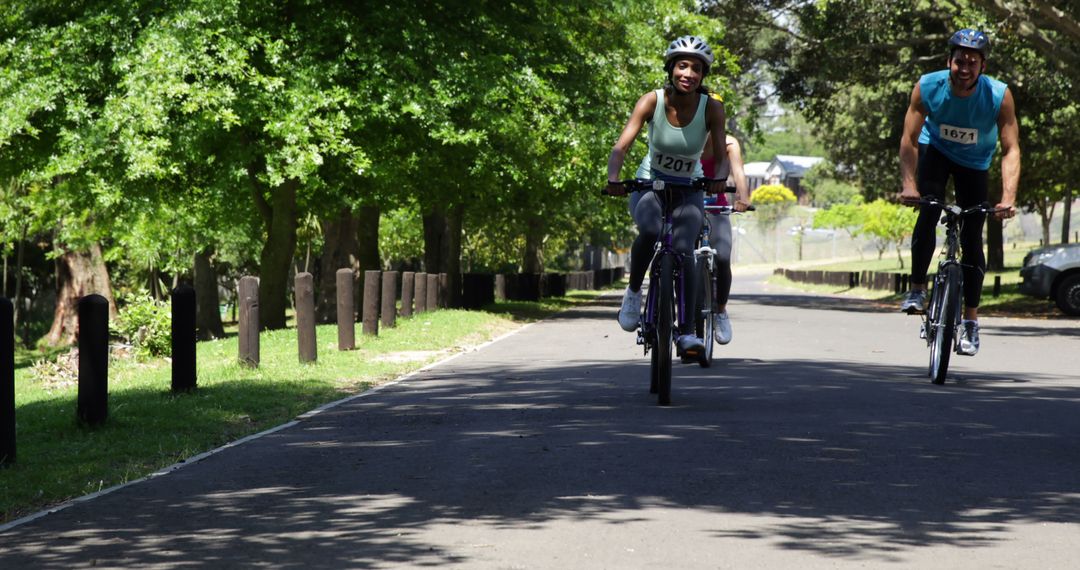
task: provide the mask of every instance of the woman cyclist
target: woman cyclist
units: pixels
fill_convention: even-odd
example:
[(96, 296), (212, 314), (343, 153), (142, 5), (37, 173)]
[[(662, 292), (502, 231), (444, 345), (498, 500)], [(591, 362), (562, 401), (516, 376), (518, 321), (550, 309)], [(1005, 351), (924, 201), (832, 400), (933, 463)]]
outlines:
[[(716, 251), (714, 261), (717, 272), (715, 297), (716, 309), (714, 328), (714, 339), (721, 345), (728, 344), (732, 338), (732, 328), (726, 309), (732, 281), (731, 264), (732, 238), (732, 229), (729, 215), (720, 214), (707, 214), (710, 228), (709, 239), (709, 246)], [(744, 172), (740, 145), (737, 139), (729, 135), (726, 138), (726, 150), (717, 161), (712, 150), (711, 141), (707, 143), (701, 160), (705, 177), (726, 180), (734, 186), (736, 194), (734, 209), (740, 212), (746, 211), (750, 203), (749, 191)], [(726, 195), (722, 193), (714, 197), (710, 196), (705, 199), (707, 205), (728, 206)]]
[[(723, 103), (710, 97), (701, 83), (714, 61), (713, 52), (705, 41), (695, 36), (683, 36), (670, 43), (664, 57), (668, 81), (664, 88), (644, 94), (637, 102), (609, 157), (607, 192), (620, 196), (626, 192), (619, 181), (626, 155), (644, 125), (648, 123), (649, 150), (637, 170), (636, 177), (685, 184), (703, 176), (700, 159), (707, 138), (712, 138), (714, 148), (723, 148), (725, 139), (725, 115)], [(662, 228), (662, 197), (656, 192), (632, 192), (629, 206), (639, 232), (632, 247), (630, 277), (619, 314), (619, 322), (624, 330), (633, 331), (638, 327), (641, 308), (641, 288), (654, 246)], [(673, 248), (683, 257), (683, 290), (679, 292), (681, 299), (694, 299), (694, 270), (693, 249), (703, 221), (703, 192), (686, 190), (672, 193)], [(694, 357), (704, 349), (703, 341), (694, 334), (692, 311), (683, 311), (676, 343), (679, 354)], [(723, 192), (723, 181), (714, 181), (709, 188), (710, 193)]]

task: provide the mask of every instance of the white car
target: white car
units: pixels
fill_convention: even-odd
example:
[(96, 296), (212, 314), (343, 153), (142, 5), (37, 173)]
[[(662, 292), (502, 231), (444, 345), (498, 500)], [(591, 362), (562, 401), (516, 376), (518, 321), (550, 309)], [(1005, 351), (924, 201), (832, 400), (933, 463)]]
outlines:
[(1032, 251), (1025, 256), (1021, 274), (1023, 280), (1019, 292), (1037, 297), (1053, 299), (1059, 308), (1068, 315), (1080, 316), (1080, 243), (1043, 247)]

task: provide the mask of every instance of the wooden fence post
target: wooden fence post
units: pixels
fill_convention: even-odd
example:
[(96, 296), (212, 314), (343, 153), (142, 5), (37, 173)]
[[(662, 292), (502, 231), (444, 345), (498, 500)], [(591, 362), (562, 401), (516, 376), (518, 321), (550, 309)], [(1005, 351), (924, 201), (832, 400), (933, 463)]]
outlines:
[(382, 276), (382, 291), (381, 296), (382, 300), (380, 314), (381, 312), (381, 324), (385, 327), (394, 327), (396, 321), (397, 281), (399, 272), (395, 271), (385, 271)]
[(434, 310), (439, 308), (439, 275), (434, 273), (428, 273), (427, 278), (426, 304), (427, 310)]
[(415, 282), (415, 272), (402, 272), (401, 302), (401, 317), (407, 317), (413, 315), (413, 301)]
[(364, 275), (363, 308), (362, 320), (363, 322), (362, 330), (363, 334), (372, 335), (378, 334), (380, 276), (380, 271), (376, 270), (367, 270)]
[(416, 273), (415, 278), (415, 289), (414, 293), (415, 311), (417, 313), (425, 312), (428, 309), (427, 304), (427, 286), (428, 284), (427, 273)]
[(336, 271), (336, 287), (338, 335), (338, 349), (343, 351), (355, 349), (355, 308), (354, 291), (355, 275), (352, 269), (344, 268)]
[(296, 324), (297, 328), (299, 361), (302, 363), (313, 362), (317, 360), (316, 318), (315, 313), (314, 290), (314, 283), (312, 274), (304, 271), (296, 275), (294, 279), (294, 287), (296, 307)]
[(254, 368), (259, 367), (260, 357), (260, 332), (258, 295), (259, 283), (257, 278), (252, 276), (245, 276), (240, 279), (238, 290), (238, 298), (239, 312), (238, 321), (239, 361), (244, 365)]

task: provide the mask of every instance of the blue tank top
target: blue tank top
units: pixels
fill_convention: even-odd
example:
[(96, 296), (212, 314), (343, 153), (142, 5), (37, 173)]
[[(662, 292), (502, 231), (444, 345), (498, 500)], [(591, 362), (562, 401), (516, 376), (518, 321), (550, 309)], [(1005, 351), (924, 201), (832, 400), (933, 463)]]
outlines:
[(1007, 85), (981, 74), (972, 94), (966, 97), (953, 96), (949, 78), (949, 69), (923, 75), (919, 81), (922, 104), (927, 114), (919, 139), (919, 144), (930, 144), (955, 163), (976, 170), (988, 170), (997, 145), (998, 133), (998, 116)]

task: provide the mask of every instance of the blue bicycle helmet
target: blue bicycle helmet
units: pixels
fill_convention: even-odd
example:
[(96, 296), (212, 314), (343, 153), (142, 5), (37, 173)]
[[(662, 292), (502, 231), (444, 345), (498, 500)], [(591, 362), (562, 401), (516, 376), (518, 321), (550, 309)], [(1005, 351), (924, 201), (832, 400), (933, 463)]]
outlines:
[(976, 50), (981, 54), (984, 60), (988, 58), (990, 47), (989, 38), (984, 32), (972, 29), (961, 29), (953, 34), (949, 41), (950, 50), (950, 54), (958, 48), (964, 48)]

